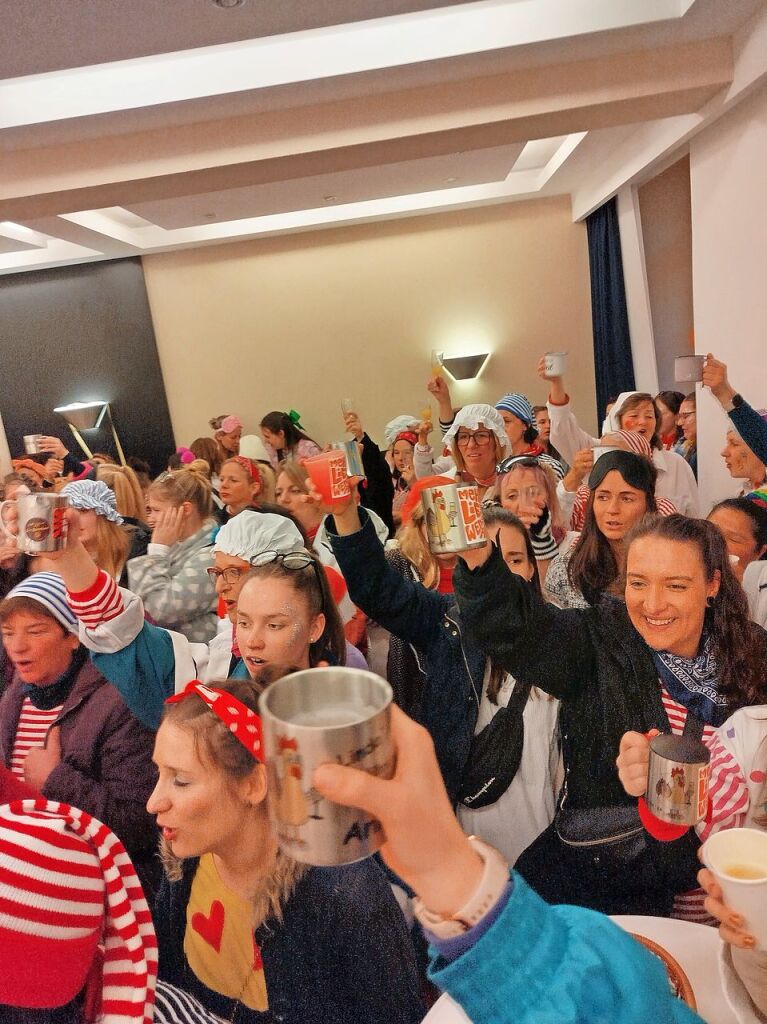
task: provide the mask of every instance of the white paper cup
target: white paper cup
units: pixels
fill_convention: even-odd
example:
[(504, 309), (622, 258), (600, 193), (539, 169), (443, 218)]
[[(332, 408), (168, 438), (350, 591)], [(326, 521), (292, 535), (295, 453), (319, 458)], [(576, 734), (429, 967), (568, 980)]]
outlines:
[[(745, 921), (745, 930), (754, 936), (760, 949), (767, 950), (767, 832), (749, 828), (736, 828), (715, 833), (703, 846), (702, 855), (704, 863), (714, 875), (722, 890), (725, 903), (734, 911), (742, 915)], [(757, 875), (755, 877), (740, 877), (741, 873)]]
[(547, 376), (554, 377), (562, 376), (566, 373), (567, 367), (567, 352), (546, 352), (544, 356), (545, 362), (545, 372)]

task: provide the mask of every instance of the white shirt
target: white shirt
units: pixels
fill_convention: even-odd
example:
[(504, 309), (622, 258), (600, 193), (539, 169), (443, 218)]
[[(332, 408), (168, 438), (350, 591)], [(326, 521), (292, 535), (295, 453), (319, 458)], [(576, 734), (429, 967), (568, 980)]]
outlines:
[[(680, 513), (692, 517), (699, 517), (698, 488), (692, 469), (683, 457), (676, 452), (653, 449), (653, 458), (658, 474), (655, 491), (656, 496), (665, 498), (672, 502)], [(547, 404), (551, 423), (550, 441), (559, 451), (571, 466), (576, 454), (581, 449), (594, 447), (600, 441), (580, 428), (569, 402), (564, 405)]]
[[(510, 786), (497, 802), (482, 808), (470, 809), (462, 804), (458, 804), (458, 818), (465, 832), (478, 836), (499, 850), (512, 866), (524, 850), (550, 825), (554, 816), (560, 776), (559, 763), (558, 720), (559, 702), (533, 689), (524, 710), (524, 745), (519, 768)], [(488, 663), (475, 733), (479, 733), (492, 719), (501, 706), (506, 706), (516, 684), (511, 676), (507, 675), (498, 694), (498, 705), (491, 703), (487, 696), (487, 685), (490, 669)]]

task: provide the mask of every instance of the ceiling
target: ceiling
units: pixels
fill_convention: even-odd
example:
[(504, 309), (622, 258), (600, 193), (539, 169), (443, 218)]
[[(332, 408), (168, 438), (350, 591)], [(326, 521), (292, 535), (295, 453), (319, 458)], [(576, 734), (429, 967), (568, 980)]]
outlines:
[(552, 0), (279, 0), (34, 0), (0, 0), (0, 274), (488, 204), (570, 194), (575, 218), (584, 216), (622, 186), (651, 175), (694, 134), (767, 79), (767, 8), (764, 0)]

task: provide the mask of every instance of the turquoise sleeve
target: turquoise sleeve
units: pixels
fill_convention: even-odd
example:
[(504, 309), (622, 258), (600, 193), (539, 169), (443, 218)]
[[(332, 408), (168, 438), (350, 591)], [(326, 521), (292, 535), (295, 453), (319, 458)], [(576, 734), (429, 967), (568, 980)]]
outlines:
[(452, 962), (443, 961), (432, 947), (431, 979), (457, 1002), (475, 1024), (627, 1024), (701, 1024), (701, 1019), (673, 996), (663, 965), (623, 930), (599, 913), (577, 907), (548, 905), (515, 873), (512, 893), (501, 915), (473, 946)]
[(90, 653), (94, 664), (109, 682), (116, 687), (132, 714), (148, 727), (155, 730), (159, 727), (165, 700), (175, 692), (175, 660), (171, 638), (166, 630), (145, 622), (137, 638), (117, 653)]

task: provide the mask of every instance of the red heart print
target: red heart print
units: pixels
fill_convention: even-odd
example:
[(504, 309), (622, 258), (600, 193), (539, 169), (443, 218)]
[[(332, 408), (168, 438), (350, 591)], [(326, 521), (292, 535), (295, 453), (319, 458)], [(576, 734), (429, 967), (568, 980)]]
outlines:
[(201, 912), (195, 912), (192, 917), (192, 927), (216, 952), (220, 953), (225, 917), (224, 905), (218, 900), (213, 900), (208, 917)]
[(750, 780), (756, 783), (763, 783), (767, 778), (767, 774), (763, 771), (759, 770), (755, 770), (750, 773)]

